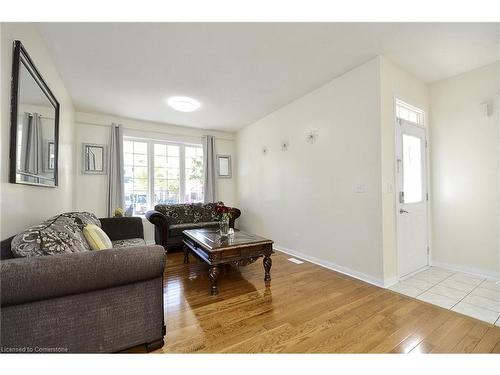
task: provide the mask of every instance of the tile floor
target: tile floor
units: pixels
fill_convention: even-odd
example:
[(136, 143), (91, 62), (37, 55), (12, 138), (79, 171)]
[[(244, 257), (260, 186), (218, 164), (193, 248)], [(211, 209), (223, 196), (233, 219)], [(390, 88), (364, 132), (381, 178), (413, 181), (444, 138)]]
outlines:
[(500, 281), (491, 280), (474, 275), (450, 271), (435, 267), (431, 267), (401, 281), (389, 288), (394, 291), (447, 309), (493, 324), (500, 326)]

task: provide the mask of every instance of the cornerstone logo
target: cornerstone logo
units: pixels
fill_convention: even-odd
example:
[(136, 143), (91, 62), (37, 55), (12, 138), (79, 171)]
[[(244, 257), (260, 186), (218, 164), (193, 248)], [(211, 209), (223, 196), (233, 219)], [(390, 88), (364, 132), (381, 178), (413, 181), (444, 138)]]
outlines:
[(27, 346), (21, 347), (10, 347), (0, 346), (0, 353), (65, 353), (69, 352), (68, 348), (64, 347), (37, 347), (39, 346), (31, 347)]

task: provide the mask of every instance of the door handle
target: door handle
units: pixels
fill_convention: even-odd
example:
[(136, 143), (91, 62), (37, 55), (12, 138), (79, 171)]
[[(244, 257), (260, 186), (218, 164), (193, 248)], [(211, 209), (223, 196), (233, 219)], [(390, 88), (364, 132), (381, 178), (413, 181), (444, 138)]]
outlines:
[(409, 212), (403, 209), (401, 209), (399, 210), (400, 214), (407, 213)]

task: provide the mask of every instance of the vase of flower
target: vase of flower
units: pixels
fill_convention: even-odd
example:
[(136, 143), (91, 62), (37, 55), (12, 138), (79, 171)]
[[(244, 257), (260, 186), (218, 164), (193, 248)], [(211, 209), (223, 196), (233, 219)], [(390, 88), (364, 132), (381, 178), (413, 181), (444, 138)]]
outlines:
[(225, 217), (222, 218), (219, 224), (219, 226), (221, 237), (226, 237), (228, 236), (229, 226), (229, 218), (226, 214)]
[(230, 215), (230, 208), (222, 205), (217, 205), (216, 211), (219, 215), (219, 224), (220, 236), (224, 238), (228, 236), (229, 229)]

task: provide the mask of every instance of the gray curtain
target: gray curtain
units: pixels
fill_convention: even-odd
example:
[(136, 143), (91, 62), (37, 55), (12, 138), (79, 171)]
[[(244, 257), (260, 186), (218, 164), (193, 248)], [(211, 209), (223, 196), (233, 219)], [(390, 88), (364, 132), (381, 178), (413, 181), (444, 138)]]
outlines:
[(38, 174), (42, 173), (43, 151), (42, 131), (41, 116), (37, 113), (30, 114), (26, 112), (23, 119), (22, 134), (22, 149), (26, 151), (21, 156), (21, 162), (20, 169), (25, 172), (33, 174)]
[(117, 207), (124, 208), (124, 174), (123, 151), (123, 133), (122, 126), (118, 124), (112, 124), (111, 131), (111, 139), (110, 144), (108, 166), (109, 164), (108, 175), (107, 213), (110, 218)]
[(216, 162), (215, 139), (213, 136), (203, 136), (203, 147), (204, 169), (204, 202), (206, 203), (217, 202), (216, 175)]

